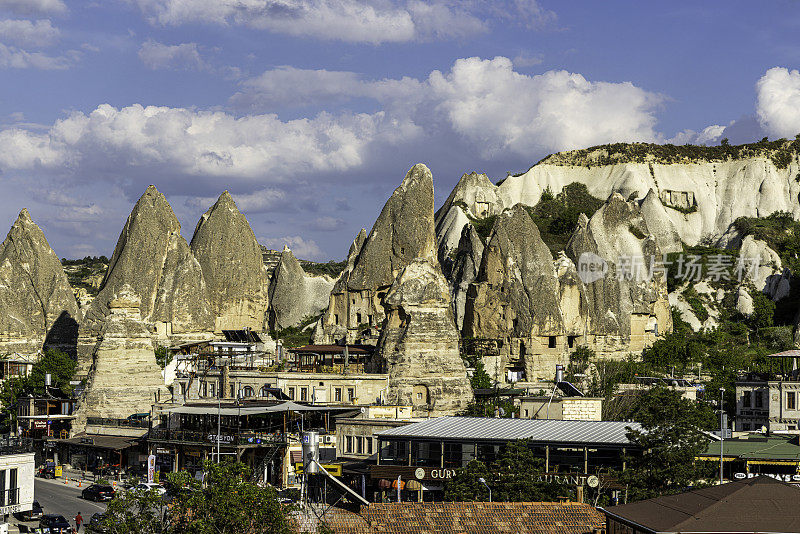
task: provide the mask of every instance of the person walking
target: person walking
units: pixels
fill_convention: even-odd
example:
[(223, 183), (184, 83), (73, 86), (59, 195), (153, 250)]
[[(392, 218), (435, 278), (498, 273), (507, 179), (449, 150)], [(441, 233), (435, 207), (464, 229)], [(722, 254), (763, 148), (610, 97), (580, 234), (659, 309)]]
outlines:
[(83, 519), (81, 515), (80, 510), (77, 515), (76, 515), (74, 519), (76, 526), (76, 532), (80, 532), (81, 524), (83, 523)]

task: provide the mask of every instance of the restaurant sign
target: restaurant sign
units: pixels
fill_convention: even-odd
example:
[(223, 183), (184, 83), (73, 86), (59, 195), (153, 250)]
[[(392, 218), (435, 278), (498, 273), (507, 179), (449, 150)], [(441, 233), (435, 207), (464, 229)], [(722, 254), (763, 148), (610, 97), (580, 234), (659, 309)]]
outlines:
[(759, 476), (768, 476), (781, 481), (788, 483), (792, 483), (796, 484), (800, 483), (800, 474), (781, 474), (759, 473), (748, 473), (738, 472), (734, 474), (734, 478), (738, 480), (749, 478), (753, 478)]
[(586, 485), (593, 488), (599, 486), (599, 479), (596, 475), (592, 475), (579, 473), (540, 473), (537, 478), (538, 482), (562, 484), (565, 485)]

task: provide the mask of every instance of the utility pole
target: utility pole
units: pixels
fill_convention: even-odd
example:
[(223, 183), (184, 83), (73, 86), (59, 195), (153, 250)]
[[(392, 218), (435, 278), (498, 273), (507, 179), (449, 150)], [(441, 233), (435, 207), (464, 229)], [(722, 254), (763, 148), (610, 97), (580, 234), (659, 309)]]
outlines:
[(221, 396), (218, 396), (218, 429), (216, 437), (217, 459), (217, 463), (220, 463), (220, 444), (221, 422)]
[(724, 422), (724, 395), (725, 389), (720, 387), (720, 435), (721, 439), (720, 444), (720, 460), (719, 483), (722, 484), (723, 482), (723, 455), (725, 433)]

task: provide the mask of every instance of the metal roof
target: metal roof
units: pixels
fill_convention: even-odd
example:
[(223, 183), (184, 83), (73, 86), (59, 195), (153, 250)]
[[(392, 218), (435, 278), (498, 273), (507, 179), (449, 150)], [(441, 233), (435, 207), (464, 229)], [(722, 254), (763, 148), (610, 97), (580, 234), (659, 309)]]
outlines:
[(796, 357), (800, 357), (800, 350), (794, 349), (767, 355), (767, 357), (772, 358), (783, 358)]
[(225, 406), (219, 406), (216, 404), (210, 403), (203, 405), (186, 405), (164, 410), (166, 412), (174, 414), (211, 415), (240, 416), (293, 411), (291, 412), (310, 411), (341, 411), (352, 410), (354, 407), (332, 406), (318, 406), (320, 405), (308, 406), (289, 401), (277, 404), (254, 406), (243, 404), (239, 407), (232, 407), (229, 403)]
[(508, 441), (522, 439), (530, 439), (536, 442), (627, 445), (629, 441), (626, 436), (627, 428), (638, 430), (642, 427), (636, 422), (546, 420), (463, 417), (441, 417), (378, 432), (379, 438), (440, 439), (466, 441)]

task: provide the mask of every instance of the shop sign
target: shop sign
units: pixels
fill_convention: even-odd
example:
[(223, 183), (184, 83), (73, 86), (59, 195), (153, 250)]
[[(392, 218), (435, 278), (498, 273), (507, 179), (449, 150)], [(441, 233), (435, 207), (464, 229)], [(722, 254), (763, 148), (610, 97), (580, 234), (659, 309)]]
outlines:
[(60, 465), (54, 467), (54, 475), (57, 479), (58, 478), (62, 477), (63, 471), (63, 467)]
[(454, 469), (440, 468), (429, 468), (427, 469), (419, 467), (414, 470), (414, 477), (418, 480), (431, 479), (436, 480), (449, 479), (453, 477), (456, 472)]
[[(342, 476), (342, 464), (321, 464), (324, 469), (330, 474), (338, 477)], [(298, 462), (299, 463), (295, 463), (295, 471), (298, 476), (304, 472), (303, 464)]]
[(562, 484), (565, 485), (587, 485), (590, 487), (597, 487), (599, 484), (599, 480), (598, 476), (579, 473), (540, 473), (537, 478), (538, 482)]
[(5, 515), (17, 513), (22, 511), (22, 504), (14, 504), (16, 505), (11, 505), (0, 507), (0, 515)]
[[(220, 434), (219, 437), (219, 443), (230, 444), (234, 442), (234, 436), (230, 435)], [(213, 443), (217, 443), (217, 434), (213, 433), (206, 434), (206, 441)]]
[(148, 455), (148, 468), (147, 483), (153, 483), (155, 478), (156, 460), (156, 455)]
[(738, 472), (734, 474), (734, 478), (738, 480), (745, 479), (753, 478), (759, 476), (768, 476), (781, 481), (789, 483), (800, 483), (800, 474), (780, 474), (758, 473), (748, 473)]
[(33, 420), (32, 423), (32, 429), (39, 430), (47, 429), (47, 421), (43, 420)]
[(421, 481), (442, 481), (454, 477), (456, 473), (456, 469), (450, 468), (426, 467), (402, 466), (375, 465), (370, 467), (370, 475), (372, 478), (393, 480), (400, 476), (403, 480), (414, 479)]
[(171, 451), (170, 450), (165, 448), (157, 447), (156, 450), (156, 454), (163, 455), (171, 455)]

